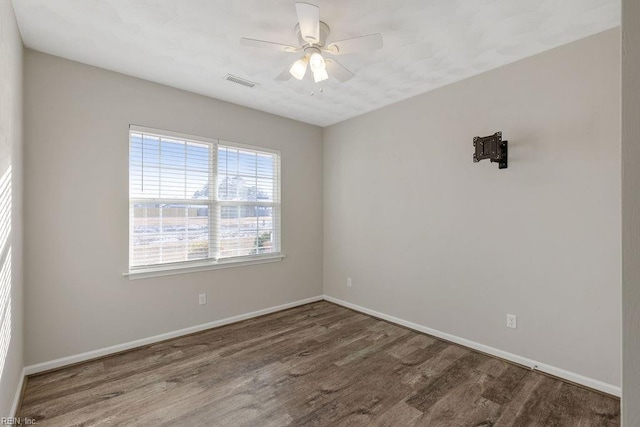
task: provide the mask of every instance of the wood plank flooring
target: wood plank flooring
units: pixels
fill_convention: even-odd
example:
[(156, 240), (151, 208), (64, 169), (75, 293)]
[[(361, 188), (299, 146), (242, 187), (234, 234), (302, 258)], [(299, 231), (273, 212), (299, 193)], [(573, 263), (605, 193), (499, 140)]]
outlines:
[(322, 301), (65, 368), (28, 377), (19, 416), (37, 419), (37, 426), (174, 425), (197, 426), (281, 426), (285, 425), (344, 426), (604, 426), (620, 425), (619, 400), (393, 324)]

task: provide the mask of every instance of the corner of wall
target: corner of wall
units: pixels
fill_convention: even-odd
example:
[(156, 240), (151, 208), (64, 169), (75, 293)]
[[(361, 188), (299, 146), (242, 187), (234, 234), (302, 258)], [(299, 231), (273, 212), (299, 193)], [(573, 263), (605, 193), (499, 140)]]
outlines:
[(633, 0), (622, 0), (622, 9), (622, 160), (622, 331), (622, 421), (624, 425), (633, 426), (640, 425), (640, 338), (638, 332), (640, 325), (640, 255), (638, 249), (640, 242), (640, 226), (638, 220), (640, 213), (640, 198), (638, 194), (640, 183), (640, 146), (637, 142), (640, 138), (640, 125), (637, 118), (640, 113), (640, 2)]
[(19, 402), (24, 378), (23, 301), (23, 270), (22, 255), (23, 241), (22, 220), (23, 212), (22, 208), (23, 144), (23, 62), (24, 48), (12, 5), (10, 0), (0, 0), (0, 55), (6, 63), (6, 72), (0, 80), (0, 112), (3, 116), (4, 125), (0, 130), (2, 137), (8, 144), (0, 148), (0, 334), (0, 410), (0, 416), (14, 416)]

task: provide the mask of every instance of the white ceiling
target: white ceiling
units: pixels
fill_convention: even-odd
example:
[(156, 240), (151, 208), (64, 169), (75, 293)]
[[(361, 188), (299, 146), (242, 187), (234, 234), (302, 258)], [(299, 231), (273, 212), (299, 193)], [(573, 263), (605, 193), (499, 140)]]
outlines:
[[(239, 38), (247, 37), (298, 45), (293, 29), (297, 21), (293, 0), (14, 0), (13, 4), (25, 45), (29, 48), (321, 126), (327, 126), (369, 111), (619, 25), (620, 0), (305, 0), (320, 6), (321, 19), (331, 27), (330, 41), (377, 32), (384, 34), (384, 48), (376, 52), (341, 56), (337, 59), (357, 76), (344, 84), (330, 78), (321, 94), (311, 81), (276, 82), (274, 78), (298, 57), (294, 54), (239, 46)], [(223, 77), (228, 73), (258, 82), (259, 86), (251, 89), (226, 81)]]

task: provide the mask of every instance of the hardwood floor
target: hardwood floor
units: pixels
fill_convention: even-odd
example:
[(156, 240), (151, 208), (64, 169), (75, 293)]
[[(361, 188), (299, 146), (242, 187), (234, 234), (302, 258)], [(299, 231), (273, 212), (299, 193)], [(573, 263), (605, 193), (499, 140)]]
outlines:
[(323, 301), (152, 345), (28, 378), (19, 416), (36, 418), (38, 426), (107, 425), (263, 426), (267, 425), (378, 426), (604, 426), (619, 425), (619, 400), (544, 375), (439, 339), (409, 330)]

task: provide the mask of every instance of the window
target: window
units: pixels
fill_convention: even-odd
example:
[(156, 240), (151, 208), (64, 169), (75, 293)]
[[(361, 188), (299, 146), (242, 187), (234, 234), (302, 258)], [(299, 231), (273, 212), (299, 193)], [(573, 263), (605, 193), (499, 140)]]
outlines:
[(225, 142), (130, 126), (129, 202), (130, 206), (130, 249), (129, 258), (130, 272), (158, 267), (186, 267), (192, 265), (216, 265), (230, 261), (262, 259), (280, 254), (280, 157), (277, 151)]

